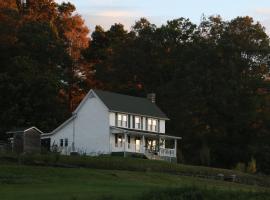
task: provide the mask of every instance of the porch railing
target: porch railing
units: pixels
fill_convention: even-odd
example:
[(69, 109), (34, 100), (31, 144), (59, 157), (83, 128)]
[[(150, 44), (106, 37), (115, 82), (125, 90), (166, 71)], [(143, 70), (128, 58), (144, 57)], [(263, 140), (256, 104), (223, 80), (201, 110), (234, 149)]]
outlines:
[(161, 148), (160, 147), (159, 156), (170, 157), (176, 157), (176, 153), (175, 149)]
[(119, 142), (116, 146), (116, 144), (111, 144), (111, 151), (114, 152), (122, 152), (127, 151), (125, 152), (140, 153), (144, 153), (145, 151), (145, 147), (144, 149), (143, 145), (128, 144), (127, 143), (125, 147), (123, 142), (123, 144), (119, 144)]
[(175, 149), (160, 148), (160, 149), (156, 154), (151, 151), (147, 149), (142, 145), (128, 144), (127, 143), (125, 148), (124, 145), (125, 144), (119, 145), (111, 144), (111, 151), (114, 152), (124, 152), (141, 153), (149, 155), (157, 155), (163, 157), (176, 157), (176, 153)]

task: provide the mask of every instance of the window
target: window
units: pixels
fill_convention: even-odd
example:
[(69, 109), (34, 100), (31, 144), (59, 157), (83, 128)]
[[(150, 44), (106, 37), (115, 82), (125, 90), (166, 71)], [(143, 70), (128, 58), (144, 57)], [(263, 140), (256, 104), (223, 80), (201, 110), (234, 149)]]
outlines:
[(123, 127), (127, 127), (127, 115), (122, 114), (118, 114), (118, 126)]
[(64, 143), (63, 139), (60, 139), (60, 147), (63, 147), (63, 143)]
[(65, 142), (65, 147), (69, 146), (68, 145), (68, 139), (66, 137)]
[(118, 137), (118, 141), (119, 147), (122, 147), (123, 145), (123, 138), (120, 134)]
[(141, 118), (137, 116), (135, 118), (135, 128), (137, 129), (141, 129)]
[(115, 134), (115, 147), (122, 147), (123, 145), (123, 137), (121, 135)]
[(157, 120), (155, 119), (148, 119), (148, 130), (150, 131), (157, 132)]

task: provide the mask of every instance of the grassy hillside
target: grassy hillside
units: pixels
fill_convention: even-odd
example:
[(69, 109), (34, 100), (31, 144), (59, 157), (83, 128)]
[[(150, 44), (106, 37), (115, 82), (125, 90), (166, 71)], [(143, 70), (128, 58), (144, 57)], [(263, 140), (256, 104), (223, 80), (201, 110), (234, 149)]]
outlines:
[(224, 169), (205, 167), (192, 166), (179, 164), (175, 164), (162, 161), (157, 161), (134, 158), (112, 157), (102, 157), (70, 156), (48, 155), (36, 155), (32, 156), (26, 155), (18, 157), (14, 155), (0, 155), (0, 162), (13, 163), (17, 163), (29, 165), (48, 166), (68, 167), (69, 168), (78, 167), (82, 167), (95, 169), (118, 170), (134, 171), (149, 172), (156, 172), (172, 174), (187, 176), (197, 177), (211, 179), (218, 179), (218, 174), (223, 174), (225, 178), (232, 175), (236, 175), (236, 182), (244, 184), (253, 185), (257, 185), (261, 186), (270, 187), (270, 178), (265, 176), (257, 176), (236, 171)]
[[(261, 187), (244, 185), (233, 183), (190, 177), (186, 177), (162, 173), (146, 172), (136, 172), (112, 170), (104, 170), (81, 168), (64, 168), (46, 167), (28, 166), (6, 165), (0, 165), (0, 192), (2, 200), (58, 200), (77, 200), (132, 199), (155, 199), (157, 200), (166, 194), (166, 198), (175, 193), (185, 194), (187, 197), (181, 199), (208, 199), (213, 200), (222, 198), (225, 199), (232, 199), (233, 196), (244, 200), (262, 199), (267, 199), (270, 194), (268, 189)], [(196, 197), (191, 198), (192, 194)], [(157, 194), (159, 198), (155, 197)]]
[[(165, 200), (229, 200), (233, 199), (246, 200), (265, 200), (270, 199), (269, 177), (251, 175), (230, 170), (172, 164), (165, 162), (116, 157), (71, 157), (54, 155), (40, 156), (27, 156), (1, 155), (0, 160), (0, 200), (37, 200), (99, 200), (112, 199)], [(217, 174), (223, 173), (226, 177), (233, 174), (237, 175), (237, 183), (216, 180)]]

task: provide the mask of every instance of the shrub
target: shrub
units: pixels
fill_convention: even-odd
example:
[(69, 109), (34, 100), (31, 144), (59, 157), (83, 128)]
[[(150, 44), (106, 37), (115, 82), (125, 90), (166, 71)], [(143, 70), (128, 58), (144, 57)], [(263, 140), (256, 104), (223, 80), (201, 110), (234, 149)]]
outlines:
[(256, 165), (256, 161), (253, 157), (250, 162), (248, 164), (247, 171), (248, 173), (252, 173), (252, 174), (256, 173), (257, 170)]
[(237, 164), (235, 168), (235, 170), (242, 172), (246, 172), (246, 167), (245, 163), (240, 162), (238, 163)]

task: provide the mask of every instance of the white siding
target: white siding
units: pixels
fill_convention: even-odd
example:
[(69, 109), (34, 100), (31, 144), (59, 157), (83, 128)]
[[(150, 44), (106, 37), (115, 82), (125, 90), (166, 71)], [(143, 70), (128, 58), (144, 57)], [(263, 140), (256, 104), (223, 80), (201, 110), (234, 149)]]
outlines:
[(109, 127), (110, 121), (109, 117), (109, 112), (106, 106), (96, 97), (92, 97), (87, 99), (81, 108), (78, 112), (76, 118), (61, 129), (52, 136), (51, 137), (51, 146), (55, 142), (59, 145), (59, 140), (62, 139), (68, 138), (70, 147), (72, 145), (73, 137), (73, 124), (74, 122), (75, 140), (75, 150), (81, 153), (85, 153), (89, 155), (94, 154), (92, 155), (99, 154), (105, 154), (110, 152), (110, 143), (109, 145), (110, 137), (110, 132)]
[(108, 110), (102, 102), (97, 98), (89, 98), (80, 110), (77, 116), (75, 126), (76, 133), (75, 138), (75, 147), (80, 148), (88, 154), (96, 154), (109, 153), (110, 149), (109, 148), (109, 137), (110, 133), (109, 126), (109, 114)]
[[(61, 129), (55, 134), (50, 137), (51, 139), (51, 146), (56, 145), (59, 147), (60, 147), (60, 139), (66, 139), (67, 137), (68, 141), (68, 145), (67, 149), (71, 150), (72, 145), (73, 133), (73, 120), (70, 121), (70, 122)], [(62, 153), (64, 153), (63, 151)]]
[(116, 114), (112, 112), (111, 111), (109, 115), (110, 121), (110, 126), (115, 126), (116, 125), (115, 122), (116, 118), (115, 120)]
[(165, 133), (165, 120), (160, 120), (160, 129), (159, 127), (160, 133)]

